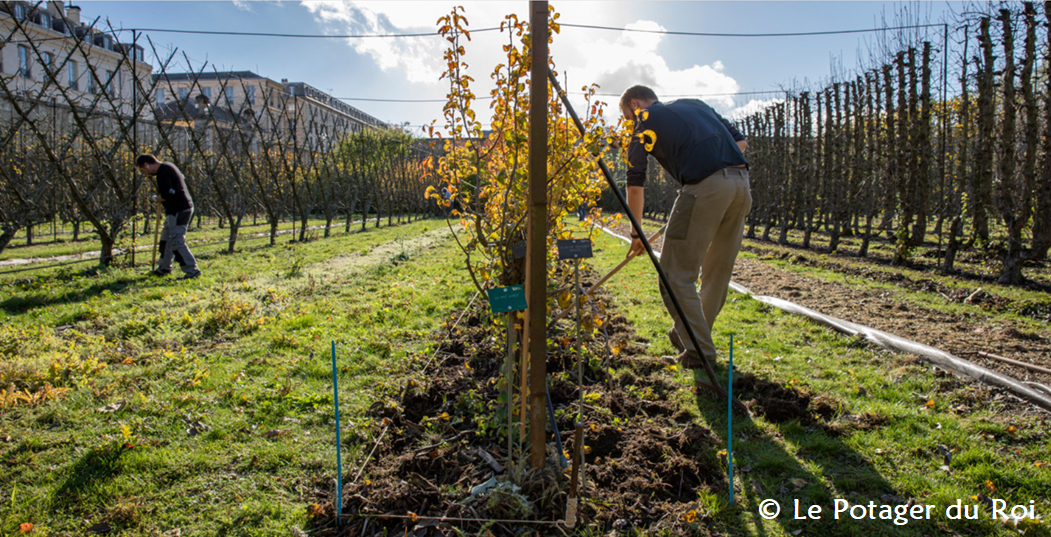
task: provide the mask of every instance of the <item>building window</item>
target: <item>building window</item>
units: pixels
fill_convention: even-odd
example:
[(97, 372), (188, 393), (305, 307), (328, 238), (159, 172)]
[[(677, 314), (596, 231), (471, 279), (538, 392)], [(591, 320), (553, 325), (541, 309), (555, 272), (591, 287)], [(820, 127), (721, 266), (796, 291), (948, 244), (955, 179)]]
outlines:
[(19, 68), (18, 73), (21, 76), (25, 78), (31, 78), (31, 68), (29, 52), (29, 48), (24, 45), (18, 45)]
[(52, 20), (50, 15), (45, 12), (41, 12), (39, 21), (40, 25), (46, 28), (51, 29), (51, 24)]
[(188, 96), (188, 89), (184, 87), (180, 87), (178, 91), (179, 96), (179, 100), (182, 102), (186, 100)]
[(202, 87), (201, 89), (201, 93), (207, 98), (209, 103), (211, 103), (211, 88), (209, 87)]
[(96, 76), (94, 76), (94, 73), (89, 73), (87, 79), (88, 77), (88, 92), (93, 95), (97, 93), (98, 89), (96, 83)]
[(67, 70), (68, 78), (68, 84), (69, 88), (74, 90), (78, 90), (78, 77), (77, 66), (76, 62), (72, 60), (68, 62)]
[(255, 104), (255, 86), (246, 86), (246, 100), (251, 104)]
[(164, 89), (157, 89), (156, 92), (156, 100), (158, 104), (162, 104), (165, 102)]
[(45, 76), (50, 75), (53, 67), (54, 59), (54, 55), (49, 52), (44, 52), (41, 56), (41, 61), (43, 68)]
[(107, 70), (106, 92), (112, 97), (115, 97), (114, 82), (114, 72)]
[(25, 15), (26, 13), (24, 5), (20, 4), (14, 4), (14, 15), (17, 20), (22, 21), (25, 19)]
[(234, 99), (234, 87), (225, 87), (225, 96), (228, 106), (232, 107)]

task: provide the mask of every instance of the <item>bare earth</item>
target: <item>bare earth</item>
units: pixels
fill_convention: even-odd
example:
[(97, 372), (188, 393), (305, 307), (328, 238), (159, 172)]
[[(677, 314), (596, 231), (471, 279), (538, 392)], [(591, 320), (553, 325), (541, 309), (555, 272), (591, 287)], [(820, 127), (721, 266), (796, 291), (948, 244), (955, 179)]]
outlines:
[[(1045, 322), (1044, 329), (1034, 330), (1017, 323), (998, 320), (988, 314), (983, 308), (1002, 309), (1008, 306), (1004, 298), (986, 295), (964, 313), (952, 314), (918, 306), (907, 302), (905, 298), (910, 292), (925, 291), (939, 294), (947, 302), (963, 302), (967, 296), (943, 290), (936, 282), (915, 281), (900, 277), (900, 289), (871, 291), (863, 285), (854, 286), (827, 281), (816, 277), (801, 275), (774, 267), (762, 260), (764, 256), (771, 257), (775, 253), (751, 245), (747, 240), (743, 250), (756, 252), (761, 259), (737, 259), (733, 281), (749, 289), (753, 294), (771, 296), (797, 303), (824, 314), (864, 325), (916, 341), (973, 361), (987, 368), (1024, 380), (1051, 385), (1051, 375), (1029, 372), (1023, 368), (980, 357), (974, 353), (981, 351), (1018, 360), (1051, 369), (1051, 330)], [(801, 255), (793, 255), (794, 261), (813, 265), (817, 252), (807, 252)], [(627, 235), (628, 225), (622, 224), (615, 230), (622, 235)], [(658, 251), (663, 245), (659, 238), (653, 246)]]

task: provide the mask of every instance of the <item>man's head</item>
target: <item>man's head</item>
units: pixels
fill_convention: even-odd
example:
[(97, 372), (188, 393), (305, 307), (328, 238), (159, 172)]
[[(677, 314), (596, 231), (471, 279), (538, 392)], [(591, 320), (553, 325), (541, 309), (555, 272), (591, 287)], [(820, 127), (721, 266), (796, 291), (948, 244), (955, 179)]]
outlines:
[(136, 158), (135, 165), (141, 172), (147, 175), (151, 175), (155, 174), (160, 164), (157, 158), (151, 154), (141, 154)]
[(620, 107), (622, 114), (626, 119), (635, 120), (635, 110), (646, 108), (659, 100), (657, 96), (651, 88), (641, 85), (636, 85), (625, 90), (620, 100)]

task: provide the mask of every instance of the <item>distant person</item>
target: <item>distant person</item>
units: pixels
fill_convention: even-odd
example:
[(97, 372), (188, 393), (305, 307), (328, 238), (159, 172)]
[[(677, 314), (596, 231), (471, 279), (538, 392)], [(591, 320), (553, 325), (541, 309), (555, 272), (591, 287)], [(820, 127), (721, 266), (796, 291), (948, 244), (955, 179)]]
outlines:
[(152, 272), (153, 276), (164, 277), (171, 273), (173, 258), (178, 261), (184, 274), (180, 280), (197, 278), (202, 274), (193, 255), (185, 243), (185, 235), (193, 214), (194, 207), (192, 199), (187, 189), (184, 176), (176, 166), (169, 162), (160, 162), (152, 154), (143, 154), (136, 157), (135, 165), (143, 173), (156, 179), (157, 195), (150, 200), (162, 202), (166, 215), (160, 235), (158, 248), (161, 253), (159, 265)]
[[(635, 122), (634, 133), (628, 149), (627, 198), (632, 214), (641, 221), (644, 204), (644, 190), (648, 155), (652, 155), (681, 186), (668, 221), (660, 263), (686, 317), (680, 320), (666, 290), (661, 286), (662, 297), (674, 323), (668, 335), (672, 343), (681, 353), (677, 358), (684, 368), (702, 368), (701, 355), (714, 364), (716, 353), (710, 331), (724, 303), (734, 264), (742, 243), (744, 220), (752, 205), (747, 162), (742, 154), (748, 143), (739, 131), (704, 102), (696, 99), (682, 99), (666, 104), (661, 103), (652, 89), (645, 86), (633, 86), (625, 91), (619, 102), (623, 116)], [(633, 233), (629, 256), (645, 252), (642, 240)], [(688, 322), (701, 348), (697, 350), (685, 331), (684, 322)], [(696, 284), (699, 275), (702, 280), (698, 291)]]

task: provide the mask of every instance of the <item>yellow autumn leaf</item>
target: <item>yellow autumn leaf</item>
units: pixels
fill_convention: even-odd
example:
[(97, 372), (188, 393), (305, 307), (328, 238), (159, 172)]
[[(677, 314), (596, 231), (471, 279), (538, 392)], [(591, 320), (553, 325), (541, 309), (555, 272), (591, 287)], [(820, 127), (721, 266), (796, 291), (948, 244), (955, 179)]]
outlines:
[(559, 307), (564, 309), (568, 307), (572, 302), (572, 294), (567, 291), (564, 291), (558, 295), (558, 301)]

